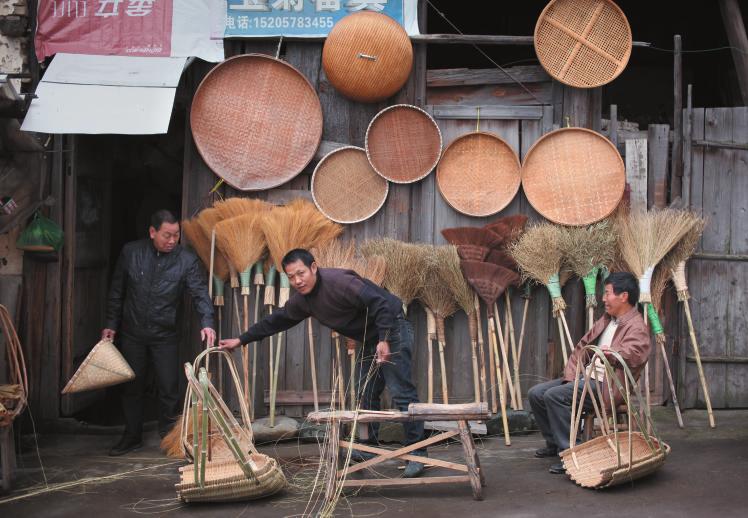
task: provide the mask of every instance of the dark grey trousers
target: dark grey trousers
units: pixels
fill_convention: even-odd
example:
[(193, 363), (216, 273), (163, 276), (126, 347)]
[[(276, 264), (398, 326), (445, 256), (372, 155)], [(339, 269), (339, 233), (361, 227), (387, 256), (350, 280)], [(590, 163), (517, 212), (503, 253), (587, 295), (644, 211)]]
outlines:
[[(574, 382), (565, 382), (560, 378), (536, 385), (529, 390), (528, 397), (535, 419), (546, 441), (547, 445), (551, 447), (556, 446), (560, 452), (569, 448), (569, 444), (571, 424), (571, 411), (574, 388)], [(588, 390), (584, 403), (584, 412), (593, 411), (592, 401), (588, 391), (592, 390), (596, 394), (596, 388), (593, 384)], [(578, 387), (577, 405), (579, 405), (584, 385), (584, 380), (580, 379)]]

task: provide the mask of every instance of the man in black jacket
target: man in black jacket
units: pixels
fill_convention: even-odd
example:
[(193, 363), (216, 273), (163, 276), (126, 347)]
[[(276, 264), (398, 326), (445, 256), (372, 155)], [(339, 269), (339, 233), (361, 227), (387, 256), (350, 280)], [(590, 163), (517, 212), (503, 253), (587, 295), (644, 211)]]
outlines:
[(102, 339), (117, 339), (118, 347), (135, 373), (135, 379), (121, 386), (121, 396), (125, 422), (125, 432), (120, 441), (108, 453), (115, 457), (142, 447), (143, 401), (146, 368), (150, 360), (158, 381), (159, 403), (159, 432), (162, 437), (168, 432), (179, 412), (179, 368), (177, 314), (185, 287), (191, 296), (201, 323), (201, 339), (211, 347), (215, 340), (212, 305), (208, 293), (206, 279), (197, 257), (193, 252), (179, 245), (180, 229), (178, 221), (172, 213), (166, 210), (159, 210), (151, 216), (150, 238), (128, 243), (124, 246), (115, 268), (109, 293), (106, 318), (106, 327), (102, 332)]
[[(318, 267), (308, 250), (296, 249), (289, 252), (282, 260), (282, 265), (295, 291), (283, 307), (263, 319), (238, 338), (221, 340), (220, 347), (228, 349), (259, 340), (290, 328), (311, 315), (326, 326), (345, 336), (364, 344), (362, 365), (359, 370), (359, 390), (363, 393), (361, 399), (363, 408), (376, 410), (380, 409), (380, 397), (386, 385), (389, 390), (394, 404), (399, 410), (407, 410), (409, 404), (419, 400), (411, 375), (413, 332), (412, 324), (404, 317), (401, 300), (387, 291), (349, 270)], [(406, 446), (423, 440), (423, 422), (405, 422)], [(420, 462), (408, 461), (403, 477), (417, 477), (423, 473), (424, 467)], [(353, 460), (365, 460), (374, 456), (354, 450)], [(370, 427), (371, 440), (376, 441), (376, 427)], [(426, 455), (426, 450), (415, 450), (414, 455)], [(376, 368), (372, 365), (376, 360)]]

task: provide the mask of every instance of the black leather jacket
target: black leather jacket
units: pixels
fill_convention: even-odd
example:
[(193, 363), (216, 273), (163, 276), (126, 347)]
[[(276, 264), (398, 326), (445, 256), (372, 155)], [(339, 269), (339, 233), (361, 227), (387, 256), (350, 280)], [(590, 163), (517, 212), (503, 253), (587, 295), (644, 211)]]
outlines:
[(190, 293), (196, 311), (200, 316), (201, 328), (214, 327), (213, 308), (208, 293), (206, 276), (196, 254), (178, 244), (171, 253), (158, 253), (149, 238), (128, 243), (124, 246), (115, 268), (109, 293), (106, 317), (106, 327), (133, 338), (174, 340), (178, 337), (177, 316), (184, 288)]

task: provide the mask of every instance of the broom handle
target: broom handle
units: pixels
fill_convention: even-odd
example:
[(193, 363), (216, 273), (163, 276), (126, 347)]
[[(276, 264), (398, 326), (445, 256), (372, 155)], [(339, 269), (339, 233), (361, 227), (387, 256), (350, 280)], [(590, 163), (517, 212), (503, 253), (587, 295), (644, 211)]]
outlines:
[[(211, 235), (210, 259), (209, 262), (209, 278), (208, 283), (209, 297), (212, 301), (213, 297), (213, 285), (212, 280), (214, 272), (215, 239), (216, 240), (215, 228), (213, 229)], [(209, 358), (206, 359), (205, 367), (207, 372), (210, 372)]]
[(700, 352), (692, 320), (692, 316), (688, 299), (684, 299), (684, 308), (688, 325), (691, 342), (698, 370), (699, 377), (707, 408), (710, 426), (711, 428), (715, 428), (716, 426), (708, 388), (700, 356)]
[(594, 319), (594, 307), (590, 306), (588, 309), (588, 313), (587, 330), (589, 330), (593, 327)]
[(437, 339), (439, 351), (441, 374), (442, 396), (442, 401), (444, 404), (448, 404), (448, 393), (447, 374), (445, 358), (445, 329), (444, 318), (436, 315), (437, 333)]
[[(249, 405), (250, 398), (249, 391), (249, 355), (248, 344), (244, 344), (241, 349), (242, 355), (242, 364), (245, 402)], [(249, 329), (249, 310), (248, 295), (245, 294), (243, 297), (244, 333)]]
[(313, 394), (314, 406), (315, 412), (320, 410), (319, 409), (318, 390), (317, 383), (316, 362), (315, 355), (315, 348), (313, 330), (313, 324), (310, 316), (307, 320), (307, 328), (309, 347), (310, 361), (312, 381)]
[[(255, 410), (254, 398), (256, 397), (257, 364), (258, 349), (258, 343), (254, 341), (252, 350), (253, 354), (252, 365), (252, 374), (251, 387), (252, 403), (250, 406), (251, 418), (254, 419), (255, 414), (254, 410)], [(254, 311), (254, 323), (258, 322), (259, 315), (260, 295), (260, 285), (256, 284), (255, 302)]]
[[(650, 382), (649, 363), (649, 359), (648, 358), (644, 369), (644, 382), (645, 390), (646, 408), (644, 409), (645, 415), (647, 418), (647, 432), (650, 433), (651, 431), (651, 426), (649, 423), (649, 419), (651, 407)], [(645, 325), (648, 329), (648, 322), (647, 303), (643, 303), (643, 316)]]
[(511, 402), (512, 409), (516, 410), (517, 407), (513, 384), (511, 382), (511, 373), (509, 367), (508, 355), (506, 345), (503, 336), (503, 331), (499, 316), (498, 304), (494, 303), (493, 308), (496, 324), (501, 355), (501, 362), (497, 364), (497, 367), (503, 368), (502, 384), (504, 389), (508, 389), (509, 398)]
[(480, 303), (477, 294), (474, 294), (474, 301), (476, 322), (478, 341), (479, 358), (480, 366), (480, 382), (482, 398), (482, 401), (488, 403), (488, 396), (486, 382), (486, 369), (483, 334), (482, 327), (482, 319)]
[(563, 325), (561, 321), (560, 315), (556, 317), (558, 328), (560, 344), (563, 356), (564, 366), (565, 367), (568, 361), (567, 350), (566, 351), (565, 338), (563, 329)]
[(473, 375), (474, 401), (479, 404), (481, 400), (480, 383), (480, 377), (478, 360), (477, 341), (477, 318), (474, 310), (473, 312), (467, 315), (469, 323), (471, 348), (471, 355)]
[(338, 388), (340, 407), (341, 411), (345, 409), (345, 397), (343, 381), (343, 377), (342, 360), (340, 348), (340, 336), (337, 332), (333, 332), (333, 336), (335, 344), (337, 367)]
[[(273, 395), (273, 387), (274, 365), (274, 353), (275, 349), (274, 344), (274, 336), (269, 336), (269, 380), (270, 402), (269, 414), (270, 422), (270, 427), (274, 426), (274, 412), (275, 410), (272, 399)], [(268, 304), (268, 314), (272, 315), (273, 306)]]
[(496, 375), (497, 367), (496, 358), (492, 351), (492, 338), (494, 331), (494, 326), (493, 319), (491, 315), (491, 308), (487, 305), (486, 307), (489, 338), (489, 366), (490, 374), (491, 396), (491, 402), (492, 414), (496, 415), (498, 412), (498, 401), (496, 392), (497, 384)]
[(660, 352), (662, 356), (670, 386), (672, 401), (676, 412), (676, 416), (680, 429), (684, 428), (684, 425), (679, 404), (678, 402), (672, 375), (667, 356), (667, 352), (665, 346), (665, 340), (659, 340)]
[(518, 363), (520, 362), (523, 350), (525, 334), (527, 316), (529, 305), (530, 299), (525, 297), (524, 302), (523, 313), (520, 331), (518, 347)]
[(349, 356), (350, 362), (350, 389), (350, 400), (351, 410), (356, 410), (356, 397), (355, 382), (356, 378), (355, 375), (356, 353), (355, 348), (347, 350)]
[(277, 340), (275, 352), (275, 369), (273, 377), (273, 385), (271, 395), (271, 427), (274, 426), (275, 409), (277, 396), (279, 373), (279, 368), (283, 343), (283, 339), (285, 332), (280, 332), (277, 336)]
[(428, 403), (433, 403), (434, 382), (433, 369), (433, 341), (436, 330), (435, 318), (432, 311), (428, 307), (424, 306), (427, 319), (427, 346), (428, 362), (427, 377), (428, 391), (427, 396)]
[(511, 299), (508, 288), (505, 292), (506, 303), (508, 319), (508, 324), (512, 355), (512, 363), (514, 374), (514, 386), (518, 407), (519, 410), (523, 410), (523, 405), (521, 393), (520, 382), (518, 351), (515, 335), (515, 331), (513, 321)]
[[(235, 309), (235, 316), (237, 329), (241, 332), (242, 326), (239, 309), (239, 303), (237, 295), (237, 291), (235, 288), (231, 288), (233, 299), (233, 305)], [(250, 410), (254, 410), (254, 405), (248, 400)], [(244, 347), (242, 350), (242, 358), (244, 361)], [(207, 355), (206, 360), (206, 364), (209, 359), (211, 355)], [(237, 393), (237, 397), (241, 398), (241, 394)], [(255, 392), (253, 387), (252, 394), (256, 393)], [(246, 396), (245, 397), (245, 401), (247, 401)]]
[(568, 325), (565, 315), (563, 311), (559, 312), (561, 319), (565, 333), (569, 350), (569, 355), (572, 355), (574, 353), (575, 343), (572, 339)]
[(501, 373), (498, 349), (497, 345), (496, 330), (492, 317), (489, 310), (488, 316), (489, 338), (490, 346), (494, 360), (495, 370), (498, 381), (498, 388), (499, 394), (501, 415), (504, 434), (505, 443), (506, 447), (511, 445), (507, 415), (506, 410), (506, 404), (503, 386), (503, 382)]

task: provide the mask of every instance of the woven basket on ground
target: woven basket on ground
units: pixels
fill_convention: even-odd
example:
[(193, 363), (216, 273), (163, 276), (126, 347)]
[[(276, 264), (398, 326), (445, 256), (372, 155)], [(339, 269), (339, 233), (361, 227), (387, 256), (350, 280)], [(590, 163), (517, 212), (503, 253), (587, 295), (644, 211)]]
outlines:
[(487, 132), (472, 132), (457, 138), (445, 149), (438, 166), (436, 180), (440, 192), (449, 205), (457, 211), (470, 216), (481, 217), (493, 215), (505, 208), (518, 192), (520, 185), (520, 163), (519, 158), (511, 146), (498, 136)]
[(64, 388), (61, 394), (67, 394), (103, 388), (127, 382), (135, 378), (135, 374), (123, 356), (110, 340), (101, 340), (92, 349)]
[(535, 25), (534, 42), (536, 53), (541, 64), (550, 75), (563, 83), (574, 87), (585, 88), (598, 87), (615, 79), (626, 67), (631, 53), (632, 45), (631, 29), (625, 15), (615, 3), (609, 0), (552, 0), (544, 9)]
[(315, 168), (311, 182), (311, 191), (314, 202), (319, 210), (330, 219), (338, 223), (349, 224), (360, 222), (372, 217), (383, 205), (387, 197), (389, 185), (388, 181), (376, 173), (369, 164), (364, 148), (347, 146), (335, 150), (326, 155)]
[(434, 119), (425, 111), (415, 106), (401, 104), (385, 108), (374, 117), (368, 126), (365, 139), (365, 146), (368, 159), (375, 171), (383, 177), (395, 183), (413, 183), (427, 176), (437, 164), (441, 155), (442, 135)]
[(9, 375), (6, 384), (0, 384), (0, 428), (10, 426), (14, 420), (26, 408), (28, 393), (28, 380), (23, 351), (12, 319), (6, 307), (0, 304), (0, 346), (4, 346), (8, 362), (7, 367)]
[(620, 202), (625, 188), (625, 166), (618, 151), (609, 140), (595, 132), (584, 128), (563, 128), (549, 133), (540, 138), (529, 150), (522, 165), (522, 185), (529, 202), (544, 217), (556, 223), (575, 226), (591, 224), (610, 215)]
[(400, 90), (407, 80), (411, 72), (413, 59), (412, 45), (406, 32), (396, 21), (386, 15), (369, 11), (363, 11), (348, 15), (336, 23), (326, 38), (322, 54), (322, 65), (331, 84), (345, 96), (360, 102), (376, 102), (390, 97)]
[[(254, 443), (248, 406), (244, 398), (238, 397), (242, 419), (242, 425), (237, 421), (208, 377), (205, 367), (200, 367), (197, 377), (192, 364), (186, 363), (185, 372), (188, 382), (188, 394), (191, 404), (193, 435), (192, 440), (193, 463), (180, 469), (180, 482), (175, 485), (178, 498), (187, 502), (222, 502), (248, 500), (270, 496), (285, 487), (286, 479), (277, 461), (257, 451)], [(217, 354), (226, 361), (237, 394), (241, 394), (241, 386), (237, 369), (229, 353), (210, 347), (196, 358), (194, 364), (199, 365), (209, 355)], [(230, 456), (217, 457), (214, 453), (210, 459), (209, 434), (212, 427), (217, 427), (224, 445)], [(202, 416), (197, 415), (201, 406)]]
[(287, 63), (266, 55), (248, 54), (231, 58), (214, 68), (202, 81), (194, 97), (190, 115), (191, 128), (197, 149), (209, 167), (232, 187), (243, 190), (264, 190), (283, 184), (298, 175), (313, 157), (321, 139), (323, 123), (321, 104), (314, 89), (302, 73)]
[[(589, 355), (593, 362), (599, 359), (605, 369), (605, 382), (596, 383), (590, 375), (594, 368), (583, 368), (581, 360), (577, 362), (571, 420), (570, 444), (575, 446), (561, 452), (560, 456), (568, 475), (580, 486), (599, 489), (630, 482), (653, 472), (662, 467), (671, 448), (657, 436), (648, 411), (644, 413), (644, 419), (640, 418), (638, 409), (647, 404), (642, 397), (635, 379), (622, 357), (616, 351), (604, 350), (594, 346), (588, 346), (583, 349), (581, 358)], [(576, 438), (582, 416), (585, 395), (592, 399), (595, 415), (600, 421), (603, 435), (576, 446)], [(616, 425), (612, 425), (612, 431), (608, 429), (606, 408), (610, 407), (612, 419), (616, 422), (615, 405), (610, 406), (611, 396), (616, 390), (621, 394), (628, 411), (628, 424), (626, 432), (619, 432)], [(616, 359), (617, 366), (623, 366), (623, 381), (617, 376), (616, 371), (606, 357), (606, 353)], [(584, 380), (584, 387), (578, 400), (579, 380)], [(588, 390), (588, 386), (599, 386), (601, 394)], [(634, 432), (634, 423), (639, 430)]]

